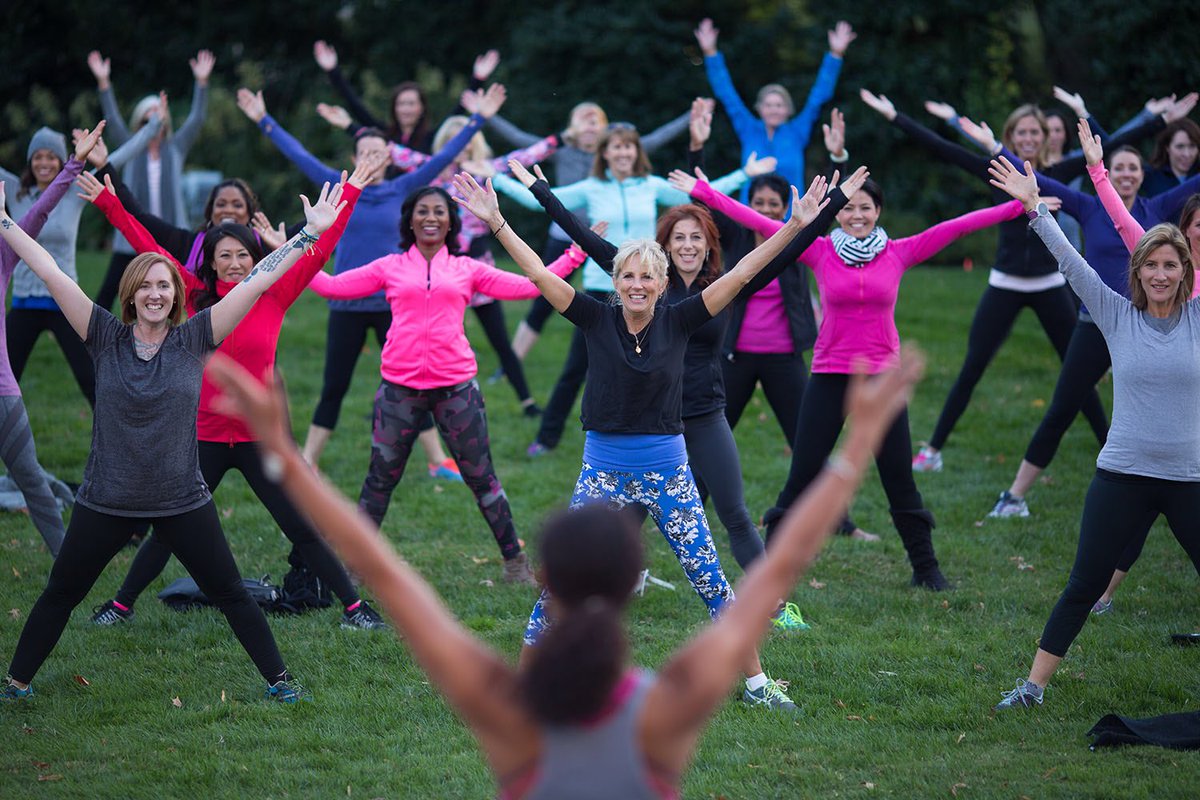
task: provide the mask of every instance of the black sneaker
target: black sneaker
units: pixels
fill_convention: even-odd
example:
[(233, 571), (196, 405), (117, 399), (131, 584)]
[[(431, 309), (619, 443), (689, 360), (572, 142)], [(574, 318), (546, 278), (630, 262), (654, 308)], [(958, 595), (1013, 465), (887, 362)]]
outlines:
[(952, 588), (949, 582), (940, 571), (938, 566), (917, 572), (915, 570), (910, 584), (914, 587), (924, 588), (936, 592), (945, 591)]
[(110, 600), (101, 606), (93, 609), (94, 613), (91, 621), (93, 624), (103, 626), (110, 626), (132, 621), (134, 617), (134, 613), (133, 609), (123, 610), (116, 606), (114, 600)]
[(361, 601), (353, 611), (344, 611), (341, 618), (340, 627), (348, 629), (377, 630), (385, 630), (389, 628), (388, 624), (384, 621), (380, 614), (373, 609), (366, 601)]

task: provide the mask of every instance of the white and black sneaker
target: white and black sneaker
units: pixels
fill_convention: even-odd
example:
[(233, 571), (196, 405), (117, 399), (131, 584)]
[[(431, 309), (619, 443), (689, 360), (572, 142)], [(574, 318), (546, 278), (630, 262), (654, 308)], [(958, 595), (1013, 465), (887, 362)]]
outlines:
[(110, 600), (103, 605), (94, 609), (92, 620), (93, 624), (103, 626), (110, 626), (132, 621), (134, 617), (133, 608), (123, 609), (117, 606), (114, 600)]
[(999, 497), (992, 510), (987, 516), (991, 518), (1008, 518), (1017, 517), (1026, 518), (1030, 516), (1029, 508), (1025, 499), (1011, 494), (1008, 490), (1001, 492)]
[(387, 622), (365, 601), (360, 601), (353, 611), (347, 610), (343, 613), (340, 624), (342, 628), (351, 629), (374, 630), (378, 629), (385, 630), (389, 628)]

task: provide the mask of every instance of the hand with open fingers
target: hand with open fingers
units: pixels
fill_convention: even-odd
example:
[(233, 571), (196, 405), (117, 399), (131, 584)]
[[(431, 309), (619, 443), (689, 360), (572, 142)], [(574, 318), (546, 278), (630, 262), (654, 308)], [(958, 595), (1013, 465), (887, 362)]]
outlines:
[(849, 23), (845, 21), (838, 21), (833, 29), (827, 32), (828, 44), (831, 53), (838, 57), (843, 57), (850, 44), (858, 37)]
[(1002, 155), (997, 159), (993, 159), (989, 167), (990, 183), (1021, 202), (1024, 208), (1028, 211), (1036, 207), (1041, 200), (1036, 177), (1031, 162), (1024, 161), (1024, 173)]
[(343, 182), (348, 182), (361, 190), (370, 183), (373, 177), (378, 171), (389, 159), (389, 153), (385, 150), (373, 150), (356, 161), (354, 172), (347, 179), (344, 172)]
[(712, 109), (707, 100), (698, 97), (693, 102), (690, 110), (689, 129), (691, 149), (696, 150), (701, 149), (711, 136)]
[(865, 375), (860, 369), (853, 375), (846, 393), (845, 408), (853, 434), (867, 435), (876, 447), (885, 433), (891, 427), (896, 415), (901, 411), (910, 399), (913, 389), (923, 376), (925, 365), (925, 359), (922, 353), (910, 344), (902, 348), (898, 365), (873, 376)]
[(965, 116), (960, 116), (958, 120), (963, 133), (974, 141), (988, 153), (994, 153), (998, 145), (993, 132), (984, 120), (977, 123)]
[(805, 194), (801, 197), (793, 186), (793, 198), (792, 219), (802, 226), (809, 224), (815, 218), (829, 201), (827, 197), (828, 183), (824, 175), (817, 175), (810, 184)]
[(96, 145), (100, 141), (101, 135), (106, 126), (106, 120), (101, 119), (93, 129), (73, 129), (72, 136), (74, 147), (74, 159), (80, 162), (85, 162)]
[(697, 183), (697, 179), (686, 172), (682, 170), (677, 169), (668, 174), (668, 181), (672, 187), (690, 196)]
[(507, 98), (506, 88), (503, 84), (497, 83), (492, 83), (483, 94), (478, 107), (475, 112), (486, 119), (490, 118), (498, 112), (505, 102)]
[(219, 351), (208, 362), (205, 373), (221, 389), (215, 403), (220, 412), (243, 419), (254, 432), (259, 447), (267, 453), (281, 453), (295, 446), (290, 429), (283, 392), (278, 391), (278, 387), (268, 387), (232, 358)]
[(321, 191), (315, 203), (311, 203), (305, 194), (300, 195), (303, 204), (306, 221), (305, 227), (311, 233), (319, 236), (331, 227), (345, 204), (341, 199), (342, 189), (342, 183), (335, 184), (332, 188), (327, 181), (322, 187)]
[(710, 18), (704, 18), (694, 30), (694, 34), (704, 56), (711, 56), (716, 54), (719, 34), (719, 29), (716, 28)]
[(534, 173), (537, 179), (545, 182), (549, 185), (549, 182), (544, 173), (542, 169), (540, 164), (534, 164), (533, 167)]
[(257, 124), (266, 116), (267, 112), (262, 91), (252, 92), (248, 89), (243, 87), (237, 91), (237, 105), (249, 119)]
[(472, 76), (479, 81), (486, 81), (492, 74), (500, 63), (500, 52), (496, 49), (490, 49), (474, 59)]
[(486, 182), (486, 188), (482, 186), (469, 173), (463, 172), (455, 175), (453, 179), (453, 185), (457, 193), (453, 198), (455, 202), (471, 211), (476, 217), (489, 223), (494, 231), (504, 222), (503, 218), (500, 214), (498, 198), (494, 190), (490, 178)]
[(947, 103), (939, 101), (927, 100), (924, 104), (925, 111), (933, 116), (947, 122), (951, 121), (959, 116), (953, 106)]
[(76, 185), (79, 190), (78, 196), (93, 204), (97, 199), (105, 190), (105, 186), (93, 175), (87, 172), (82, 172), (76, 179)]
[(155, 115), (165, 123), (170, 119), (169, 114), (169, 101), (167, 92), (165, 90), (159, 92), (159, 104)]
[(1061, 198), (1054, 196), (1041, 196), (1039, 200), (1046, 205), (1049, 212), (1054, 213), (1058, 212), (1063, 207), (1063, 202)]
[(865, 88), (860, 89), (860, 99), (867, 105), (890, 121), (894, 120), (897, 113), (894, 104), (884, 95), (877, 96)]
[(1187, 117), (1195, 107), (1200, 96), (1197, 92), (1190, 92), (1183, 97), (1173, 101), (1164, 113), (1164, 120), (1169, 124), (1180, 119)]
[(1149, 98), (1144, 105), (1145, 111), (1154, 115), (1161, 115), (1176, 101), (1176, 94), (1169, 95), (1157, 98)]
[(751, 152), (743, 168), (747, 175), (753, 178), (762, 175), (769, 174), (775, 170), (777, 163), (776, 158), (772, 156), (759, 159), (756, 152)]
[(866, 181), (870, 177), (870, 172), (866, 166), (861, 166), (848, 177), (838, 186), (848, 198), (852, 198), (854, 194), (861, 190)]
[(318, 115), (333, 127), (345, 130), (349, 128), (353, 123), (352, 117), (344, 107), (323, 103), (318, 103), (316, 107)]
[(1080, 94), (1069, 92), (1063, 88), (1058, 86), (1053, 86), (1053, 92), (1054, 98), (1068, 107), (1076, 117), (1085, 118), (1089, 116), (1086, 108), (1086, 104)]
[(610, 224), (604, 220), (593, 223), (589, 228), (600, 237), (604, 237), (606, 234)]
[(537, 179), (524, 165), (514, 159), (510, 159), (508, 165), (511, 175), (527, 188), (531, 188)]
[(1090, 166), (1102, 163), (1103, 159), (1103, 146), (1099, 135), (1093, 135), (1089, 122), (1082, 118), (1078, 122), (1078, 132), (1080, 143), (1086, 159), (1086, 163)]
[(262, 211), (257, 211), (250, 220), (250, 226), (258, 235), (265, 247), (270, 250), (278, 249), (287, 241), (286, 228), (282, 221), (277, 228), (273, 227), (269, 219)]
[(87, 63), (90, 70), (97, 81), (99, 88), (102, 90), (109, 88), (111, 72), (111, 62), (109, 58), (104, 58), (99, 51), (93, 50), (87, 55)]
[(216, 60), (214, 54), (210, 50), (202, 49), (197, 54), (195, 58), (189, 60), (189, 65), (195, 80), (202, 85), (206, 85), (214, 68)]
[(845, 123), (844, 116), (838, 108), (831, 109), (830, 124), (823, 124), (822, 129), (825, 147), (830, 156), (836, 159), (845, 159)]
[(320, 68), (324, 71), (329, 72), (337, 68), (338, 64), (338, 55), (336, 49), (324, 40), (317, 40), (314, 44), (313, 49), (314, 57)]

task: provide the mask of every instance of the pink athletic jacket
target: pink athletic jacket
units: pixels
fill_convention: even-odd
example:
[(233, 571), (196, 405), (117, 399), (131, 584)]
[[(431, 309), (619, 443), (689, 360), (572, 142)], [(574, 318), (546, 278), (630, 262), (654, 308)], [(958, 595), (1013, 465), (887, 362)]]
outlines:
[[(334, 275), (318, 272), (309, 287), (327, 299), (353, 299), (367, 296), (383, 288), (392, 310), (392, 321), (381, 356), (381, 374), (386, 381), (415, 389), (432, 389), (458, 385), (473, 378), (477, 372), (476, 360), (465, 333), (462, 317), (475, 291), (503, 300), (532, 299), (540, 293), (530, 279), (464, 256), (452, 256), (444, 246), (428, 263), (415, 245), (404, 253), (387, 255), (363, 266)], [(548, 267), (557, 275), (565, 278), (587, 258), (576, 246), (571, 248)]]
[[(895, 322), (895, 310), (900, 282), (906, 270), (925, 261), (957, 239), (980, 229), (1017, 217), (1022, 211), (1021, 202), (1013, 201), (980, 210), (940, 223), (917, 235), (889, 241), (875, 259), (859, 267), (847, 266), (836, 253), (829, 237), (819, 237), (798, 259), (810, 267), (816, 279), (822, 302), (823, 316), (813, 354), (811, 372), (851, 374), (860, 361), (867, 371), (873, 374), (893, 366), (898, 361), (899, 337)], [(770, 236), (783, 225), (714, 190), (704, 182), (698, 182), (691, 196), (764, 236)]]

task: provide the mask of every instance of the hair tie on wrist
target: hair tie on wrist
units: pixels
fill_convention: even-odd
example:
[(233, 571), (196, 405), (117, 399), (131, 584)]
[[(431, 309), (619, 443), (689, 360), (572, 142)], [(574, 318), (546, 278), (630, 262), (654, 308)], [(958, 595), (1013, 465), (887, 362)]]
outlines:
[(491, 232), (493, 236), (497, 235), (508, 225), (507, 220), (504, 220), (499, 228), (498, 228)]

